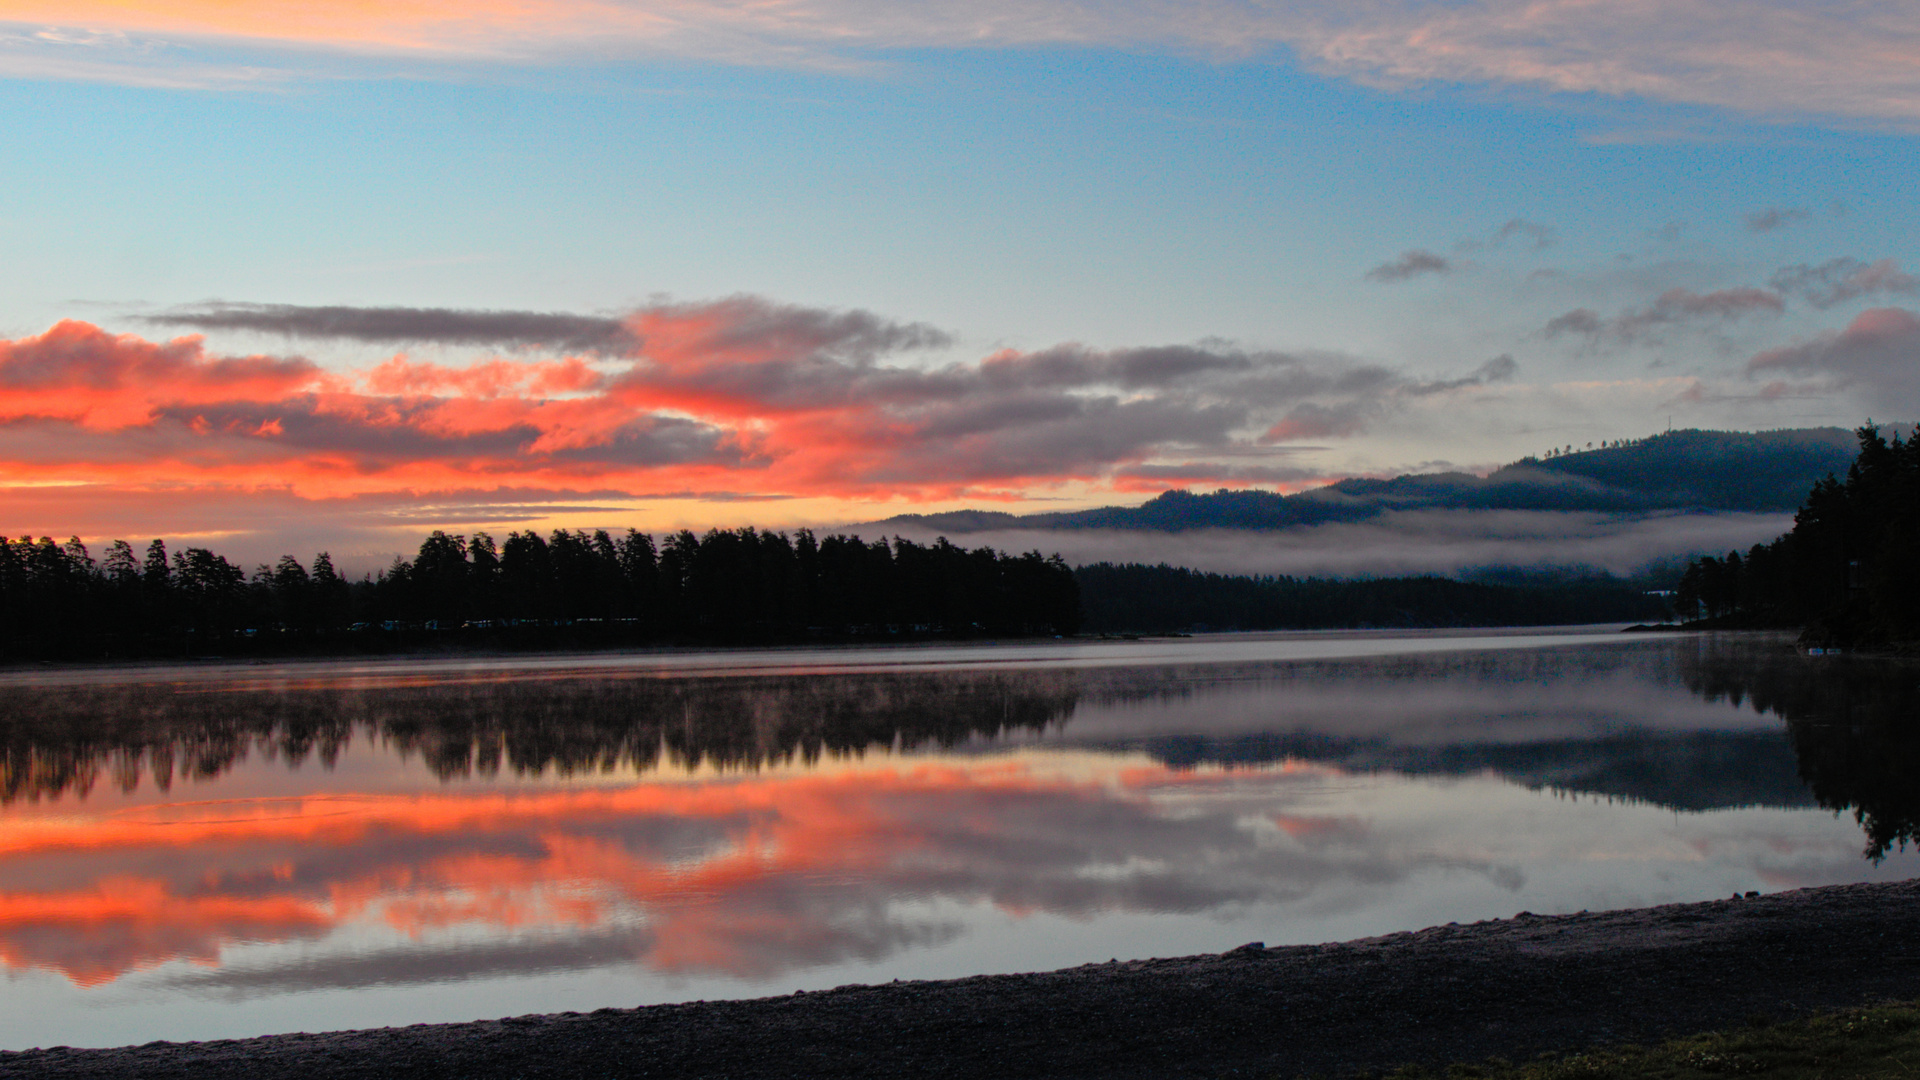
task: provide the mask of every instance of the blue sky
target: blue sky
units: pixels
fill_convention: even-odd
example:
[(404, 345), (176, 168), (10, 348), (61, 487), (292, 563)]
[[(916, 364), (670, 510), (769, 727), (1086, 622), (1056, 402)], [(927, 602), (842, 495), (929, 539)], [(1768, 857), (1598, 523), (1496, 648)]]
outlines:
[[(8, 119), (0, 212), (0, 393), (14, 398), (0, 460), (6, 499), (55, 530), (293, 531), (321, 522), (477, 524), (493, 505), (555, 524), (614, 515), (651, 525), (857, 520), (907, 509), (1133, 501), (1169, 484), (1297, 487), (1355, 473), (1493, 465), (1535, 451), (1681, 426), (1762, 428), (1911, 418), (1920, 408), (1913, 199), (1920, 17), (1896, 5), (1387, 4), (1359, 9), (1209, 3), (923, 7), (815, 0), (766, 7), (543, 0), (526, 23), (507, 5), (404, 1), (375, 16), (344, 2), (306, 5), (326, 18), (237, 21), (212, 4), (1, 4), (0, 110)], [(583, 359), (560, 342), (443, 332), (445, 319), (388, 337), (316, 328), (308, 307), (368, 312), (569, 313), (656, 326), (626, 347), (583, 355), (593, 377), (475, 386), (447, 372)], [(272, 386), (206, 391), (223, 359), (309, 364)], [(121, 354), (184, 334), (204, 335), (157, 377)], [(1112, 366), (1161, 346), (1203, 357), (1149, 378)], [(926, 334), (792, 333), (852, 314)], [(248, 330), (205, 314), (263, 304)], [(372, 379), (394, 357), (439, 373)], [(699, 378), (670, 373), (667, 355), (696, 356)], [(1059, 349), (1100, 362), (1059, 376)], [(102, 394), (105, 412), (46, 404)], [(46, 338), (63, 319), (96, 331)]]

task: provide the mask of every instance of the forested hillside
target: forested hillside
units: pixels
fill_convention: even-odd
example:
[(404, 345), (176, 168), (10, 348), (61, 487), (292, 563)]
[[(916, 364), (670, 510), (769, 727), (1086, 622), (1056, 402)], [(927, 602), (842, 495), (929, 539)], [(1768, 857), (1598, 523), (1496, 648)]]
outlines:
[(1808, 643), (1839, 646), (1920, 640), (1920, 567), (1915, 538), (1920, 535), (1920, 438), (1887, 438), (1871, 423), (1856, 432), (1858, 452), (1841, 480), (1830, 476), (1814, 486), (1800, 507), (1792, 530), (1769, 544), (1691, 562), (1681, 580), (1676, 599), (1680, 613), (1725, 625), (1805, 627)]
[(1176, 531), (1205, 528), (1267, 530), (1364, 519), (1389, 510), (1512, 510), (1626, 513), (1682, 510), (1770, 512), (1794, 510), (1811, 486), (1829, 474), (1845, 470), (1853, 454), (1853, 438), (1839, 427), (1750, 433), (1686, 430), (1580, 448), (1570, 446), (1509, 464), (1484, 477), (1457, 472), (1404, 475), (1388, 479), (1353, 478), (1293, 495), (1250, 489), (1197, 494), (1182, 490), (1167, 491), (1140, 506), (1018, 516), (977, 510), (890, 518), (880, 526), (933, 528), (953, 533), (1018, 528), (1069, 529), (1089, 528)]

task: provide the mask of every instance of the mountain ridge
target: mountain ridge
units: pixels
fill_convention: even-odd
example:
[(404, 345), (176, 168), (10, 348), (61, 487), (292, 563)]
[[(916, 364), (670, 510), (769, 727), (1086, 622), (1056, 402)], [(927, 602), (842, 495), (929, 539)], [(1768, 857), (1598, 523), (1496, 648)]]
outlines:
[(1201, 529), (1272, 530), (1360, 520), (1391, 510), (1513, 510), (1631, 514), (1682, 511), (1721, 512), (1789, 512), (1798, 508), (1813, 485), (1829, 474), (1844, 475), (1857, 450), (1854, 433), (1838, 427), (1743, 432), (1684, 429), (1590, 449), (1517, 460), (1482, 476), (1464, 472), (1409, 474), (1384, 479), (1351, 478), (1289, 496), (1258, 489), (1220, 489), (1209, 494), (1171, 488), (1140, 505), (1024, 514), (968, 509), (941, 513), (900, 515), (855, 526), (916, 528), (957, 533), (1015, 529), (1109, 529), (1173, 532)]

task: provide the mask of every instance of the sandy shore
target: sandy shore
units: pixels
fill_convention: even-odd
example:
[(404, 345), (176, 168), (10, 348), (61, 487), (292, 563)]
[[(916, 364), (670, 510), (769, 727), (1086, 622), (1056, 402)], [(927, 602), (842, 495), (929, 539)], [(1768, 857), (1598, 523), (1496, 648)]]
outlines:
[(1920, 997), (1920, 881), (1803, 890), (1750, 899), (1554, 917), (1522, 916), (1321, 946), (1235, 949), (1222, 954), (1089, 966), (1053, 972), (860, 987), (758, 1000), (707, 1002), (454, 1024), (97, 1050), (49, 1049), (0, 1054), (0, 1077), (795, 1077), (1109, 1077), (1341, 1075), (1400, 1064), (1524, 1056), (1611, 1041), (1634, 1041), (1881, 999)]

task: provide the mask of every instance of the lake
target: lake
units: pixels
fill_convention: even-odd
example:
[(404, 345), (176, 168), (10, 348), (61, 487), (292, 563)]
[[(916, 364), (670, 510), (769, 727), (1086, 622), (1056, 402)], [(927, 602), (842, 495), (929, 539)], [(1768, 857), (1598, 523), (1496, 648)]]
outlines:
[(91, 1046), (404, 1024), (726, 997), (1225, 950), (1248, 941), (1308, 944), (1509, 915), (1617, 908), (1920, 874), (1910, 840), (1920, 811), (1920, 693), (1911, 666), (1800, 655), (1779, 635), (1631, 635), (1589, 630), (1242, 634), (1163, 640), (12, 671), (0, 683), (0, 1048)]

